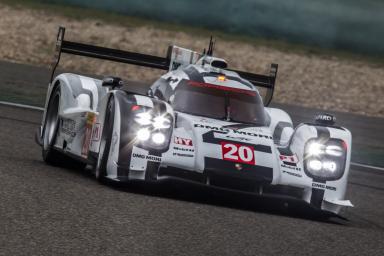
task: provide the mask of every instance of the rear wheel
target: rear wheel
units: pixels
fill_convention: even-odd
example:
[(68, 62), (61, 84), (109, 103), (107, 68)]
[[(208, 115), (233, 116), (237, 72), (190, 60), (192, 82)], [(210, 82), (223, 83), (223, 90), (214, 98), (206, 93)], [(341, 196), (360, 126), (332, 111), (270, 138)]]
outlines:
[(107, 167), (110, 149), (111, 149), (111, 146), (113, 131), (115, 108), (114, 98), (112, 96), (109, 100), (106, 111), (103, 128), (101, 137), (100, 142), (99, 153), (95, 170), (95, 176), (98, 181), (104, 182), (107, 175)]

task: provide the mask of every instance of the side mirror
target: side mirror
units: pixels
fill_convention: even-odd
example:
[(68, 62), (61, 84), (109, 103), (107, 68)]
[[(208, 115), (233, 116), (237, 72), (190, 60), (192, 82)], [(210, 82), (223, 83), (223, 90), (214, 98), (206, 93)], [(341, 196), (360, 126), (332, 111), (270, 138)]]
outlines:
[(123, 80), (121, 78), (117, 77), (105, 77), (102, 82), (102, 86), (105, 87), (111, 87), (113, 89), (117, 87), (122, 87), (124, 84)]
[(154, 98), (154, 94), (151, 88), (147, 91), (147, 95), (152, 98)]

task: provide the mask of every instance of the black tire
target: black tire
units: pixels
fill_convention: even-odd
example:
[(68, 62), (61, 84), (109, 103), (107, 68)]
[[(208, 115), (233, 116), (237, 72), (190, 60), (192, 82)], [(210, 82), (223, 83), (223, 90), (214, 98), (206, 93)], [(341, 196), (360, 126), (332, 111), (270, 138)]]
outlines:
[(57, 166), (61, 166), (63, 163), (63, 154), (54, 149), (53, 145), (55, 144), (59, 123), (59, 117), (58, 113), (59, 111), (60, 93), (60, 89), (56, 88), (52, 94), (48, 106), (42, 136), (42, 153), (43, 159), (46, 163)]
[(60, 98), (61, 92), (59, 87), (57, 87), (52, 94), (48, 106), (45, 121), (43, 129), (42, 144), (42, 152), (43, 160), (47, 163), (51, 165), (63, 167), (67, 167), (75, 169), (84, 169), (86, 165), (85, 163), (75, 160), (71, 158), (56, 150), (54, 147), (60, 123), (59, 118), (59, 110)]
[(107, 171), (106, 172), (107, 166), (109, 153), (111, 148), (113, 129), (115, 109), (115, 104), (114, 99), (115, 98), (111, 97), (108, 102), (102, 133), (100, 141), (100, 145), (98, 158), (95, 167), (95, 176), (98, 181), (105, 183), (106, 179)]

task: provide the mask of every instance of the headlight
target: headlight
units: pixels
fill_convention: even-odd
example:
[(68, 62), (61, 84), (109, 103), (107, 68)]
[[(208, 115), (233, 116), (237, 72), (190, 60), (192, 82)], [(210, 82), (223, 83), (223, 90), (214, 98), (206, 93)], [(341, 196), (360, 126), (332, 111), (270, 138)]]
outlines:
[(155, 108), (135, 108), (134, 110), (132, 109), (134, 124), (132, 128), (135, 132), (135, 136), (137, 141), (137, 145), (142, 148), (147, 149), (152, 149), (160, 151), (166, 150), (169, 146), (172, 130), (173, 118), (170, 113), (161, 113)]
[(343, 152), (343, 148), (339, 145), (325, 145), (316, 141), (312, 141), (314, 142), (309, 143), (306, 153), (311, 156), (318, 156), (324, 154), (335, 156), (342, 156)]
[(171, 124), (171, 123), (170, 119), (167, 118), (162, 115), (158, 116), (153, 119), (153, 125), (155, 129), (166, 129), (170, 128)]
[(144, 112), (136, 114), (135, 121), (142, 125), (150, 125), (152, 123), (151, 118), (152, 120), (152, 116), (147, 112)]
[(141, 141), (145, 141), (149, 139), (151, 134), (149, 130), (147, 128), (143, 128), (139, 130), (138, 129), (137, 135), (137, 139)]
[(152, 139), (154, 143), (159, 144), (163, 144), (165, 142), (165, 138), (164, 134), (159, 132), (160, 133), (155, 133), (152, 135)]
[(322, 162), (318, 160), (314, 159), (314, 160), (309, 161), (308, 165), (308, 169), (311, 169), (313, 171), (320, 171), (322, 168)]
[(339, 139), (329, 139), (326, 143), (313, 139), (307, 142), (305, 146), (304, 167), (306, 174), (310, 177), (320, 180), (336, 180), (342, 177), (344, 172), (347, 152), (347, 150), (345, 142)]
[(307, 153), (310, 155), (317, 156), (323, 153), (324, 153), (324, 148), (325, 148), (324, 144), (319, 143), (319, 142), (314, 141), (312, 142), (308, 145), (308, 148)]
[(135, 121), (141, 125), (145, 126), (150, 125), (154, 125), (152, 126), (156, 129), (167, 129), (171, 127), (171, 118), (168, 114), (168, 116), (163, 115), (159, 115), (153, 118), (153, 117), (150, 112), (144, 112), (136, 114), (135, 119)]
[(343, 148), (339, 146), (335, 145), (330, 145), (325, 148), (325, 153), (329, 155), (336, 156), (342, 156), (343, 152)]

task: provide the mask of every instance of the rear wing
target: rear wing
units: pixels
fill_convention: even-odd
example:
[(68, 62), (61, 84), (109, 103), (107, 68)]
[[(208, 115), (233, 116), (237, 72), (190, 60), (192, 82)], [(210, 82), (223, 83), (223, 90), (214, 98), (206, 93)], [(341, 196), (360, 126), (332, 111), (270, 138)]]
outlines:
[(60, 60), (61, 53), (65, 53), (82, 56), (95, 58), (136, 65), (164, 70), (168, 70), (170, 61), (168, 57), (161, 57), (139, 53), (126, 51), (115, 49), (91, 45), (68, 41), (64, 40), (65, 32), (65, 27), (59, 27), (56, 44), (55, 52), (52, 67), (50, 82), (54, 81), (53, 80), (54, 74)]
[[(101, 59), (123, 63), (170, 71), (176, 69), (179, 65), (194, 64), (203, 55), (190, 50), (175, 46), (169, 46), (166, 58), (162, 57), (134, 52), (132, 52), (86, 44), (64, 40), (65, 32), (65, 28), (59, 26), (54, 57), (52, 63), (52, 67), (50, 79), (50, 83), (52, 83), (56, 69), (60, 61), (61, 54), (64, 53)], [(272, 99), (278, 67), (278, 64), (271, 64), (270, 75), (263, 75), (228, 69), (228, 70), (236, 72), (244, 79), (248, 80), (254, 85), (258, 87), (262, 87), (267, 89), (267, 93), (264, 102), (267, 107)]]

